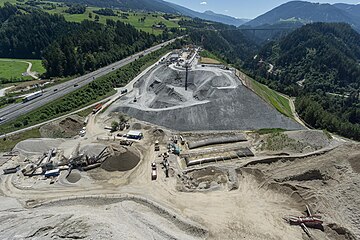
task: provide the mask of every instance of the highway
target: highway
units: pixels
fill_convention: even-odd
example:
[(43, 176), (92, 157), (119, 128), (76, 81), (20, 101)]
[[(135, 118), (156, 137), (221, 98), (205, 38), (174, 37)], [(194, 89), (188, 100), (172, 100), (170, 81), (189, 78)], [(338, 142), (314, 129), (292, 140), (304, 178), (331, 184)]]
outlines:
[(42, 96), (28, 102), (22, 103), (12, 104), (0, 109), (0, 118), (4, 119), (0, 124), (0, 125), (12, 120), (24, 114), (34, 110), (50, 102), (62, 97), (67, 94), (72, 92), (90, 83), (96, 79), (103, 76), (124, 66), (136, 60), (142, 55), (144, 56), (149, 54), (160, 49), (164, 46), (168, 45), (174, 42), (177, 39), (173, 39), (168, 41), (152, 47), (144, 51), (135, 54), (119, 61), (111, 64), (107, 66), (87, 74), (60, 84), (45, 89)]

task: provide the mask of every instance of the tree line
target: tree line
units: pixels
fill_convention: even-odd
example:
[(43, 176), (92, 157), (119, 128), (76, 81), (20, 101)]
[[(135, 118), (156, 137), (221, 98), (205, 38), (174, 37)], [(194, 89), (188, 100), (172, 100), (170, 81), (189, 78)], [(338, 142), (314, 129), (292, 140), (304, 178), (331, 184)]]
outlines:
[(150, 47), (156, 43), (167, 40), (181, 33), (181, 30), (173, 29), (167, 30), (161, 35), (156, 36), (139, 30), (130, 25), (119, 21), (107, 20), (106, 24), (85, 20), (81, 23), (67, 22), (63, 16), (56, 14), (52, 15), (35, 8), (28, 8), (26, 14), (24, 8), (21, 12), (14, 6), (10, 4), (6, 4), (0, 10), (0, 20), (7, 23), (0, 26), (0, 57), (15, 58), (43, 59), (47, 77), (57, 77), (81, 74), (104, 66)]
[[(359, 128), (360, 124), (359, 112), (360, 106), (359, 100), (360, 78), (360, 35), (347, 24), (339, 23), (313, 23), (296, 30), (278, 41), (271, 42), (262, 47), (256, 58), (248, 58), (243, 67), (257, 80), (278, 91), (297, 97), (296, 106), (301, 117), (312, 126), (334, 132), (350, 138), (360, 140)], [(270, 67), (269, 62), (274, 65), (273, 71), (269, 71)]]

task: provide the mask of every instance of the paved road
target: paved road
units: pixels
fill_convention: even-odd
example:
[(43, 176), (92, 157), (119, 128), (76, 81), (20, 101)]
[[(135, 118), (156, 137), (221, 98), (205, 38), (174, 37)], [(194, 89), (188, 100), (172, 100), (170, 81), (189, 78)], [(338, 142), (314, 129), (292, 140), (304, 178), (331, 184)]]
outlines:
[(20, 103), (9, 105), (1, 109), (0, 110), (0, 117), (5, 119), (0, 124), (0, 125), (11, 120), (15, 119), (20, 116), (44, 105), (49, 102), (53, 101), (87, 84), (88, 84), (96, 79), (124, 66), (136, 60), (141, 55), (147, 55), (175, 41), (176, 39), (171, 40), (163, 43), (150, 48), (142, 52), (140, 52), (124, 59), (92, 72), (77, 78), (73, 79), (61, 84), (45, 89), (44, 94), (40, 97), (26, 103)]
[[(149, 71), (156, 65), (160, 62), (160, 60), (154, 64), (150, 66), (132, 80), (125, 86), (121, 88), (117, 89), (116, 88), (117, 92), (116, 94), (105, 99), (100, 100), (100, 101), (84, 107), (75, 111), (59, 117), (38, 124), (25, 128), (9, 133), (1, 135), (0, 134), (0, 139), (4, 138), (4, 137), (13, 135), (21, 133), (41, 126), (46, 124), (72, 115), (82, 111), (90, 107), (93, 107), (100, 103), (103, 103), (103, 108), (107, 108), (106, 112), (110, 112), (108, 106), (115, 102), (116, 101), (121, 97), (127, 94), (133, 90), (133, 87), (135, 83), (136, 82)], [(121, 93), (123, 89), (127, 89), (127, 93)], [(92, 118), (93, 117), (97, 115), (102, 111), (100, 111), (95, 115), (91, 114)], [(170, 53), (170, 52), (163, 56), (165, 59)]]

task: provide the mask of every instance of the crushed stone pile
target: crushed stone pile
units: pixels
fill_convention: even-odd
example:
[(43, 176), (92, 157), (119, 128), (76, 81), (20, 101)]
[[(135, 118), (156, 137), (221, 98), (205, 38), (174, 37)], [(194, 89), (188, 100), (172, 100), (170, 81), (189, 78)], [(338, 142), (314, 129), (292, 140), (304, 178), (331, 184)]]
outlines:
[(176, 70), (165, 66), (159, 66), (149, 73), (143, 76), (134, 86), (134, 90), (127, 96), (114, 103), (110, 109), (113, 112), (122, 112), (135, 118), (172, 129), (182, 131), (207, 130), (249, 130), (267, 128), (279, 128), (291, 130), (304, 129), (301, 125), (280, 113), (250, 90), (243, 86), (233, 73), (234, 72), (222, 70), (217, 68), (199, 68), (189, 72), (188, 85), (188, 89), (186, 92), (184, 86), (185, 72)]
[(38, 139), (28, 139), (20, 142), (14, 147), (13, 151), (18, 151), (22, 154), (26, 156), (29, 155), (35, 155), (39, 154), (41, 155), (46, 152), (47, 152), (53, 148), (57, 148), (65, 141), (62, 139), (54, 139), (40, 138)]

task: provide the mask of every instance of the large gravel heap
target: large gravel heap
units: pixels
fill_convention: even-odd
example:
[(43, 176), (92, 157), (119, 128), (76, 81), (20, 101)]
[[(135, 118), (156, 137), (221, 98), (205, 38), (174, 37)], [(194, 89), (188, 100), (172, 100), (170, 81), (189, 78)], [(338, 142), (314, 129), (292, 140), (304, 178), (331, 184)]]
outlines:
[(214, 67), (196, 67), (189, 72), (188, 85), (188, 89), (186, 92), (184, 87), (185, 77), (185, 71), (175, 69), (171, 67), (161, 65), (156, 67), (150, 72), (144, 75), (134, 86), (134, 91), (113, 104), (111, 111), (120, 111), (125, 113), (138, 119), (173, 129), (182, 131), (201, 130), (245, 130), (267, 128), (280, 128), (292, 130), (297, 129), (302, 129), (302, 126), (278, 112), (254, 93), (242, 85), (233, 72), (224, 70)]

